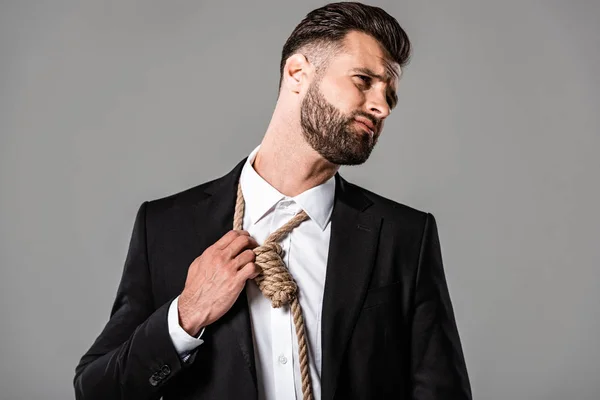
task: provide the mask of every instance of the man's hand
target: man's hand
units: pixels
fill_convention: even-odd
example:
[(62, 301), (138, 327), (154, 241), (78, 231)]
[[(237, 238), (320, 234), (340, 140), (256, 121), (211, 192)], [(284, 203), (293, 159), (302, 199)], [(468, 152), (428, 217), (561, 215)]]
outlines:
[(223, 316), (234, 304), (248, 279), (253, 279), (260, 273), (260, 269), (255, 264), (255, 255), (252, 249), (258, 247), (258, 243), (250, 235), (247, 231), (239, 230), (231, 230), (194, 260), (189, 268), (184, 289), (178, 299), (178, 310), (180, 326), (191, 336), (196, 336), (202, 327), (209, 325)]

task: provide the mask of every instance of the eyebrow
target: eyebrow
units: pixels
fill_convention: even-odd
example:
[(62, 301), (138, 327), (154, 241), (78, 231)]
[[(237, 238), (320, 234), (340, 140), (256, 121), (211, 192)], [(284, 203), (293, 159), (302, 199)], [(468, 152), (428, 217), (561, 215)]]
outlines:
[[(350, 71), (355, 72), (369, 76), (385, 82), (390, 82), (391, 78), (390, 74), (382, 75), (377, 74), (369, 68), (362, 67), (360, 68), (355, 68)], [(390, 89), (390, 95), (392, 99), (392, 109), (397, 105), (398, 99), (397, 95), (394, 89)]]

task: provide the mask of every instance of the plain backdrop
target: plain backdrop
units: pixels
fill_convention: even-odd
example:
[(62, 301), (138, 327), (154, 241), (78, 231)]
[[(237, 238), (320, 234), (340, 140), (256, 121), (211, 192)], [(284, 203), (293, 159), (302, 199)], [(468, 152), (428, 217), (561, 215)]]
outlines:
[[(311, 10), (325, 4), (319, 1), (65, 1), (0, 0), (0, 400), (74, 399), (72, 380), (76, 364), (106, 323), (121, 274), (135, 215), (142, 201), (163, 197), (226, 174), (261, 141), (276, 101), (281, 47), (297, 23)], [(389, 118), (378, 145), (366, 165), (341, 168), (343, 177), (388, 198), (434, 214), (438, 222), (445, 268), (475, 398), (487, 400), (521, 399), (594, 400), (600, 397), (600, 154), (600, 1), (450, 1), (373, 1), (398, 19), (413, 41), (414, 56), (399, 85), (399, 105)]]

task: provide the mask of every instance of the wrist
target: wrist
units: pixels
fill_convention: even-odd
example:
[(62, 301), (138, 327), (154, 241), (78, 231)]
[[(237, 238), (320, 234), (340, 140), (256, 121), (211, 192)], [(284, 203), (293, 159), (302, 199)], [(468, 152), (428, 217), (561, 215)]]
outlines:
[(197, 337), (200, 332), (206, 324), (205, 319), (200, 316), (192, 307), (188, 306), (185, 300), (180, 296), (177, 309), (178, 319), (179, 324), (184, 331), (189, 335), (193, 337)]

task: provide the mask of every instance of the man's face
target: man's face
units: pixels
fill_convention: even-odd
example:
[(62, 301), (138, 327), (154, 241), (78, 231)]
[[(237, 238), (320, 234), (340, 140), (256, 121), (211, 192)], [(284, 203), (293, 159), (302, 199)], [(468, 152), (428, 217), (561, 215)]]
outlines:
[(313, 80), (301, 104), (301, 126), (305, 139), (322, 157), (337, 165), (358, 165), (364, 163), (370, 155), (382, 131), (384, 119), (388, 116), (396, 101), (396, 78), (392, 72), (395, 65), (387, 60), (381, 47), (375, 39), (363, 33), (351, 32), (346, 36), (342, 53), (332, 58), (321, 76)]

